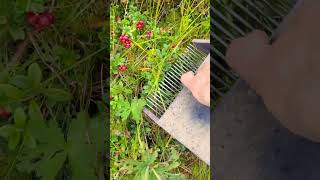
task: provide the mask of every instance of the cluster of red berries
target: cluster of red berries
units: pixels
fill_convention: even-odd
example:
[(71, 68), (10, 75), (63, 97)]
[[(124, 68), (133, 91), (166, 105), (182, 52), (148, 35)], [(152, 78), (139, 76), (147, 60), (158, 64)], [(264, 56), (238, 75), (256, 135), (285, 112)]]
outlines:
[(37, 31), (41, 31), (45, 28), (49, 26), (54, 23), (54, 17), (52, 13), (48, 12), (37, 13), (31, 12), (27, 12), (27, 20), (29, 24), (33, 26), (33, 28)]
[(129, 36), (125, 34), (122, 34), (119, 39), (123, 44), (126, 49), (130, 48), (131, 46), (131, 42)]
[(125, 65), (119, 65), (118, 67), (119, 71), (123, 71), (122, 72), (128, 69), (129, 68)]
[(0, 107), (0, 118), (5, 119), (6, 119), (10, 118), (11, 114), (11, 112), (7, 111), (4, 107)]
[(151, 38), (152, 33), (150, 32), (152, 31), (147, 31), (146, 37), (149, 38)]
[(144, 25), (144, 21), (142, 20), (141, 20), (137, 22), (136, 27), (137, 29), (141, 30), (142, 29)]

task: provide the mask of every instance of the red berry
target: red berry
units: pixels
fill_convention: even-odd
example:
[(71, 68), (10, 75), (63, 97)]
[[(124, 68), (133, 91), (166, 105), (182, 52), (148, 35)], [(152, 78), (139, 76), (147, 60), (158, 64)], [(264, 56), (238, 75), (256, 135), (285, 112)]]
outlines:
[(123, 65), (119, 65), (118, 69), (121, 71), (125, 71), (127, 68), (127, 66)]
[(141, 29), (143, 28), (144, 23), (141, 19), (136, 25), (136, 28), (140, 30)]
[(146, 38), (150, 38), (151, 36), (151, 31), (148, 31), (146, 36), (148, 37)]
[(50, 19), (46, 16), (45, 15), (41, 15), (40, 17), (39, 15), (39, 19), (38, 24), (43, 27), (47, 27), (47, 26), (51, 25)]
[(37, 24), (38, 20), (39, 20), (39, 16), (33, 12), (27, 12), (27, 20), (30, 25), (33, 25)]
[(114, 154), (115, 156), (119, 156), (120, 154), (120, 152), (119, 151), (115, 151)]
[(52, 13), (46, 11), (46, 12), (41, 13), (38, 15), (42, 16), (46, 16), (49, 20), (51, 25), (52, 24), (54, 23), (54, 17)]
[(129, 38), (128, 34), (127, 36), (126, 34), (123, 38), (126, 40), (130, 39)]
[(7, 111), (5, 108), (1, 107), (0, 108), (0, 116), (2, 119), (6, 119), (10, 118), (11, 114), (11, 112)]
[(127, 49), (131, 47), (131, 45), (130, 44), (126, 44), (125, 47)]

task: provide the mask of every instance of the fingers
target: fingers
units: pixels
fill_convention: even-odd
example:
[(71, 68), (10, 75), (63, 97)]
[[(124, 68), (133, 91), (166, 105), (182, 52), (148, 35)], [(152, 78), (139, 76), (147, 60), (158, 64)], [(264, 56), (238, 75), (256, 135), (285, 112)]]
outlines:
[(251, 58), (255, 53), (256, 50), (261, 51), (260, 49), (264, 47), (268, 44), (268, 37), (264, 32), (260, 31), (254, 31), (246, 36), (241, 38), (236, 39), (232, 41), (227, 51), (226, 55), (226, 59), (230, 66), (235, 69), (241, 72), (244, 67), (243, 68), (244, 63), (249, 66), (253, 58)]
[(256, 31), (252, 32), (246, 36), (232, 41), (227, 51), (226, 56), (226, 60), (228, 64), (246, 80), (255, 87), (257, 81), (261, 81), (266, 69), (267, 65), (266, 63), (271, 63), (269, 56), (270, 45), (268, 44), (269, 40), (267, 34), (262, 31)]
[(183, 85), (187, 87), (191, 92), (193, 88), (193, 84), (194, 78), (195, 77), (192, 71), (190, 71), (186, 73), (181, 76), (181, 81)]
[(206, 63), (200, 68), (196, 75), (194, 75), (191, 71), (186, 73), (182, 75), (181, 80), (182, 84), (191, 91), (194, 98), (198, 100), (201, 104), (208, 106), (210, 106), (210, 63)]

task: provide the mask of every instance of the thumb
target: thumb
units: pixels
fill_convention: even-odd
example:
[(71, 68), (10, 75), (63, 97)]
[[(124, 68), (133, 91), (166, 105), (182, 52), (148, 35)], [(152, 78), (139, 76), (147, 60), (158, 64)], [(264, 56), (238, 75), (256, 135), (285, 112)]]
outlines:
[(268, 51), (270, 47), (268, 38), (267, 34), (262, 31), (257, 30), (252, 32), (246, 36), (232, 41), (227, 51), (226, 56), (226, 60), (231, 67), (241, 75), (244, 79), (248, 81), (251, 85), (256, 86), (257, 81), (261, 81), (265, 74), (266, 64), (270, 62), (266, 56), (268, 56)]
[(194, 77), (195, 77), (193, 72), (191, 71), (190, 71), (186, 73), (181, 76), (181, 81), (183, 85), (187, 87), (191, 92), (193, 88), (193, 83)]

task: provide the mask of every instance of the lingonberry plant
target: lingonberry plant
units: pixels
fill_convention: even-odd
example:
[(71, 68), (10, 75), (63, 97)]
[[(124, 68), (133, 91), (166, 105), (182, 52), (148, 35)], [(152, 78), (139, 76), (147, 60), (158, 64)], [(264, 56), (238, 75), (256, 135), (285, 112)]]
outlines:
[(0, 7), (0, 179), (9, 180), (37, 179), (50, 180), (68, 180), (75, 179), (79, 180), (104, 179), (108, 173), (104, 162), (106, 158), (106, 124), (107, 108), (104, 102), (108, 102), (106, 91), (106, 59), (108, 55), (107, 24), (106, 20), (107, 14), (107, 4), (103, 1), (73, 0), (64, 1), (46, 0), (1, 0)]
[[(111, 52), (110, 67), (110, 91), (112, 99), (110, 98), (111, 135), (110, 137), (111, 175), (113, 179), (147, 179), (151, 180), (166, 179), (199, 179), (200, 177), (189, 173), (195, 167), (201, 167), (208, 170), (208, 167), (204, 166), (181, 145), (173, 139), (158, 127), (154, 125), (143, 116), (142, 111), (146, 104), (145, 97), (151, 92), (157, 90), (158, 84), (161, 80), (164, 74), (175, 60), (183, 53), (185, 47), (194, 39), (209, 38), (209, 0), (203, 0), (198, 1), (194, 0), (188, 1), (184, 0), (178, 1), (139, 1), (128, 0), (130, 1), (115, 1), (111, 4), (110, 31), (110, 48)], [(205, 179), (208, 179), (208, 173)]]

